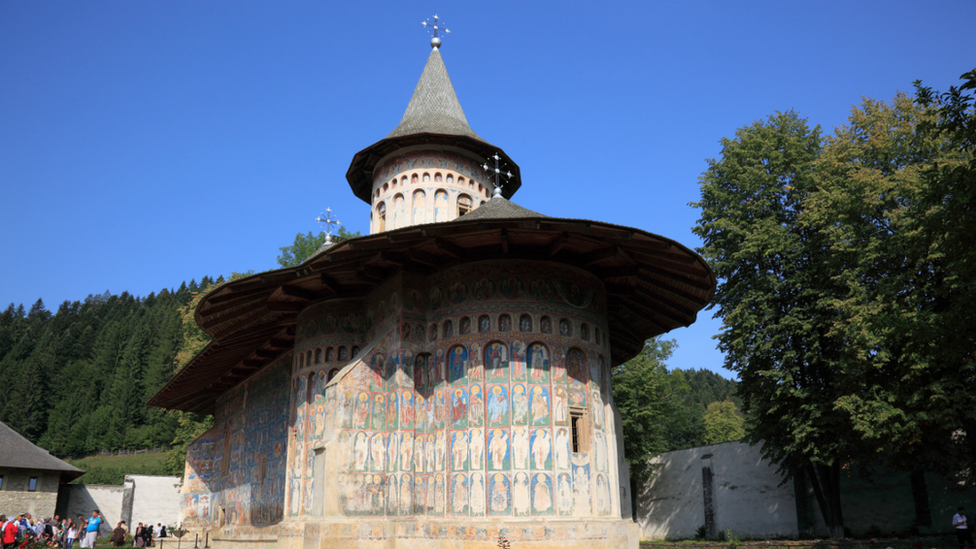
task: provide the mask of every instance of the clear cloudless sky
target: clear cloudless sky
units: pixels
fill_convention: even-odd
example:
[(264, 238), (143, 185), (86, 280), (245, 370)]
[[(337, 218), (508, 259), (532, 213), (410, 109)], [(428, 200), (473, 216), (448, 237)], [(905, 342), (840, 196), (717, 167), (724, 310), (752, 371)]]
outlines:
[[(429, 38), (420, 23), (437, 12), (450, 32), (441, 52), (469, 123), (480, 136), (504, 149), (521, 168), (524, 184), (513, 201), (550, 216), (593, 219), (645, 229), (695, 248), (702, 244), (690, 231), (697, 221), (698, 177), (720, 152), (719, 139), (776, 111), (793, 110), (830, 133), (864, 97), (889, 100), (899, 91), (911, 94), (914, 79), (943, 91), (976, 66), (976, 4), (973, 0), (588, 2), (248, 1), (82, 2), (7, 0), (0, 2), (0, 307), (43, 300), (48, 308), (106, 291), (144, 296), (200, 277), (277, 268), (278, 248), (291, 244), (297, 232), (320, 231), (314, 218), (329, 206), (348, 229), (368, 233), (369, 206), (353, 197), (344, 176), (354, 153), (384, 137), (398, 124), (429, 53)], [(730, 378), (713, 338), (721, 324), (705, 310), (693, 326), (670, 333), (680, 344), (669, 366), (710, 369)]]

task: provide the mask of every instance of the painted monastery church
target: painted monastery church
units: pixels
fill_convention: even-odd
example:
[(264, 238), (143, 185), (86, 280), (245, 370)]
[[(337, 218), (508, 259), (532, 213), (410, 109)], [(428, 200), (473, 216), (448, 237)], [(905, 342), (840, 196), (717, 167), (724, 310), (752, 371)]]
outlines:
[[(214, 339), (154, 397), (150, 405), (214, 415), (214, 427), (188, 447), (182, 503), (183, 526), (208, 535), (214, 548), (327, 548), (497, 547), (501, 538), (516, 547), (636, 548), (638, 531), (631, 517), (628, 469), (624, 459), (620, 420), (610, 392), (610, 368), (637, 355), (648, 338), (691, 324), (715, 291), (715, 277), (702, 258), (677, 242), (637, 229), (596, 221), (547, 217), (508, 201), (522, 184), (517, 163), (470, 129), (449, 78), (436, 40), (401, 123), (384, 138), (355, 154), (346, 175), (353, 193), (371, 206), (370, 235), (323, 246), (301, 265), (235, 280), (206, 295), (196, 311), (196, 320)], [(497, 155), (512, 176), (499, 188), (483, 166)]]

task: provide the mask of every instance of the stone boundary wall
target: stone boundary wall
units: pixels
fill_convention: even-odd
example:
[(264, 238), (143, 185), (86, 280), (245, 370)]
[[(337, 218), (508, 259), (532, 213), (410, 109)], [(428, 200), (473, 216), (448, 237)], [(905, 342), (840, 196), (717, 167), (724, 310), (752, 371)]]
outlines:
[(730, 527), (735, 536), (753, 538), (798, 537), (795, 499), (792, 483), (780, 486), (781, 478), (773, 467), (763, 460), (758, 448), (734, 442), (668, 452), (652, 459), (653, 478), (638, 492), (635, 519), (641, 527), (641, 539), (693, 539), (702, 525), (706, 528), (706, 537), (713, 538)]
[[(635, 515), (643, 540), (688, 540), (697, 538), (700, 527), (704, 529), (706, 539), (715, 539), (729, 528), (738, 539), (762, 539), (825, 536), (826, 532), (818, 505), (808, 482), (797, 489), (797, 482), (784, 482), (776, 467), (762, 458), (760, 449), (737, 441), (664, 453), (651, 460), (654, 477), (638, 490)], [(883, 469), (879, 466), (866, 479), (847, 469), (841, 479), (841, 502), (845, 529), (849, 536), (865, 537), (952, 534), (950, 519), (957, 507), (976, 508), (976, 489), (959, 479), (949, 478), (926, 472), (921, 485), (928, 499), (932, 528), (918, 527), (911, 477), (907, 474)], [(885, 549), (877, 544), (870, 548)]]

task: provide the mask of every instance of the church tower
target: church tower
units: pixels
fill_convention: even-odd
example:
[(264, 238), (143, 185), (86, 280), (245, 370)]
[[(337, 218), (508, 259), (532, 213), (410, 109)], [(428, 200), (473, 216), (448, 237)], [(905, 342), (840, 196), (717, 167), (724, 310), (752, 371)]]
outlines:
[(484, 166), (486, 160), (497, 154), (511, 176), (501, 190), (502, 197), (510, 198), (521, 185), (519, 168), (501, 149), (487, 142), (471, 129), (450, 80), (440, 52), (440, 39), (435, 37), (431, 42), (432, 50), (400, 123), (388, 136), (355, 154), (346, 176), (355, 195), (371, 205), (370, 235), (420, 224), (451, 221), (476, 209), (490, 199), (494, 190), (493, 180)]

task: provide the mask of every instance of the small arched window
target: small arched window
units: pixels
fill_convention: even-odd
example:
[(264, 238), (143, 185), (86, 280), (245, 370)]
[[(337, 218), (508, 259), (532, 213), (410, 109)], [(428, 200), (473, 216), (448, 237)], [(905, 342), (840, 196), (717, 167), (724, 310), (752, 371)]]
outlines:
[(378, 232), (382, 232), (385, 231), (386, 215), (386, 209), (385, 202), (380, 202), (377, 207), (377, 214)]
[(419, 180), (417, 174), (413, 174), (411, 177), (411, 184), (417, 184)]
[(469, 187), (470, 189), (474, 189), (475, 182), (473, 180), (469, 180)]
[(472, 201), (470, 197), (466, 195), (461, 195), (458, 197), (457, 208), (457, 217), (460, 217), (466, 214), (472, 210)]
[(424, 173), (423, 176), (423, 182), (426, 183), (430, 181), (430, 174), (428, 173)]
[(384, 189), (382, 189), (384, 193), (388, 191), (389, 189), (389, 185), (386, 183), (384, 183), (383, 188)]
[(454, 178), (452, 174), (448, 174), (446, 178), (446, 183), (449, 184), (453, 184), (454, 182)]
[(406, 177), (405, 175), (401, 177), (400, 182), (401, 185), (406, 185), (407, 183), (407, 175)]
[(463, 186), (465, 183), (465, 178), (463, 177), (458, 177), (458, 181), (457, 179), (458, 185), (459, 185)]
[(321, 363), (322, 355), (322, 350), (321, 348), (317, 348), (316, 350), (315, 348), (314, 358), (314, 362), (315, 364), (319, 364)]
[(396, 188), (397, 184), (397, 181), (395, 177), (391, 182), (390, 184), (391, 188)]
[(436, 183), (440, 183), (442, 181), (442, 177), (441, 173), (437, 172), (434, 176), (434, 180)]

